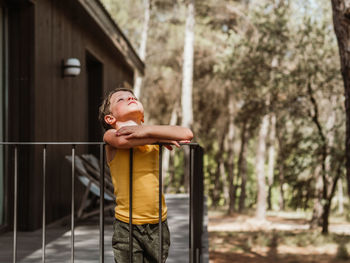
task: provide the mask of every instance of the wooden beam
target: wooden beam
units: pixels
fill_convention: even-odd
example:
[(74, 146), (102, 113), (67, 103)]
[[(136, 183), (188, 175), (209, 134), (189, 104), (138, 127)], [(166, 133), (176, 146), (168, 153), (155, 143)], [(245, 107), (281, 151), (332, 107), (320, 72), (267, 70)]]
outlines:
[(139, 74), (144, 75), (144, 70), (145, 66), (143, 62), (139, 57), (129, 41), (128, 40), (103, 6), (99, 1), (91, 0), (77, 0), (81, 5), (95, 21), (105, 34), (111, 41), (116, 48), (122, 53), (125, 58), (127, 63), (133, 68), (137, 70)]

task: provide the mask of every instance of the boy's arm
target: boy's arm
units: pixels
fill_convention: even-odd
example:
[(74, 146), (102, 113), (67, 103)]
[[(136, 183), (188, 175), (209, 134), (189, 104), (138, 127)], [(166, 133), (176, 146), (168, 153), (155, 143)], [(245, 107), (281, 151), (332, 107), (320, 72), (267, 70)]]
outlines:
[(116, 132), (117, 137), (121, 136), (125, 136), (126, 139), (138, 139), (153, 138), (158, 140), (162, 140), (181, 141), (189, 141), (193, 138), (193, 134), (191, 130), (187, 128), (179, 126), (161, 125), (141, 125), (137, 126), (127, 126), (123, 127)]
[(127, 138), (127, 136), (122, 135), (116, 136), (116, 132), (118, 132), (114, 129), (110, 129), (105, 132), (103, 140), (108, 144), (115, 148), (130, 148), (134, 147), (148, 144), (161, 143), (167, 143), (174, 144), (177, 146), (179, 146), (177, 142), (172, 140), (161, 139), (153, 138)]

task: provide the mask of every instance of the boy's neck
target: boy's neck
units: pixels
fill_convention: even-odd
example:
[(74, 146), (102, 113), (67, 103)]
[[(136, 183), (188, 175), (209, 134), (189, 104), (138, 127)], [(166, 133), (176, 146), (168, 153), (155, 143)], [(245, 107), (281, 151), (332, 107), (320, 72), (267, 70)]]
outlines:
[(123, 127), (126, 126), (134, 126), (141, 125), (141, 123), (136, 122), (132, 120), (127, 120), (129, 121), (120, 122), (122, 121), (117, 121), (115, 125), (116, 130), (118, 130)]

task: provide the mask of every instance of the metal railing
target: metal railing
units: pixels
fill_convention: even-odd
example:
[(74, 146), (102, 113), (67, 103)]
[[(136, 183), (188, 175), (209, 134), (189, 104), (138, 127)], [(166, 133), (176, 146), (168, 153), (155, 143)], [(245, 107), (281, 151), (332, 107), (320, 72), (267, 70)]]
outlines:
[[(94, 145), (99, 146), (100, 154), (100, 176), (99, 180), (100, 188), (99, 230), (99, 262), (104, 263), (104, 198), (105, 152), (105, 143), (101, 142), (0, 142), (0, 145), (9, 145), (14, 147), (14, 200), (13, 205), (14, 209), (13, 220), (13, 262), (15, 263), (17, 259), (17, 251), (18, 191), (18, 147), (29, 145), (37, 145), (42, 146), (42, 168), (43, 172), (42, 211), (42, 262), (45, 262), (46, 254), (45, 255), (46, 241), (46, 181), (47, 145), (70, 145), (72, 161), (71, 166), (71, 254), (70, 258), (72, 263), (74, 262), (74, 242), (75, 216), (75, 203), (74, 199), (75, 193), (75, 158), (77, 145)], [(190, 162), (189, 169), (190, 185), (189, 189), (190, 195), (189, 232), (189, 262), (193, 263), (197, 263), (201, 262), (202, 246), (203, 220), (203, 150), (197, 143), (185, 143), (184, 146), (190, 148), (189, 155)], [(129, 252), (129, 262), (133, 262), (133, 246), (132, 237), (133, 229), (132, 218), (133, 164), (133, 149), (130, 149), (130, 160), (129, 205)], [(162, 262), (162, 241), (162, 190), (163, 186), (162, 177), (162, 144), (159, 144), (159, 241), (159, 262)]]

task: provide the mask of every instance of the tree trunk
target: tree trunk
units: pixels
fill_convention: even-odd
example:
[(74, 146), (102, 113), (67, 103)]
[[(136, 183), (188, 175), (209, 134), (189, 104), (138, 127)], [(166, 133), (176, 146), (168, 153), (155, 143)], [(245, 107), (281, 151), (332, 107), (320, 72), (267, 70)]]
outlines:
[(339, 178), (338, 187), (338, 213), (339, 215), (343, 215), (344, 213), (344, 203), (343, 186), (342, 180), (343, 179)]
[(234, 160), (232, 159), (234, 154), (233, 153), (233, 149), (229, 149), (228, 153), (228, 157), (229, 159), (227, 165), (227, 175), (228, 195), (228, 214), (231, 215), (235, 212), (236, 194), (236, 189), (234, 183)]
[(329, 218), (330, 209), (331, 205), (331, 202), (327, 200), (323, 207), (323, 213), (322, 218), (323, 216), (322, 225), (322, 234), (328, 234)]
[[(339, 168), (338, 172), (335, 179), (333, 181), (333, 185), (331, 188), (331, 180), (332, 168), (332, 161), (331, 156), (332, 155), (328, 154), (325, 159), (325, 165), (326, 175), (323, 183), (327, 185), (327, 187), (325, 187), (326, 193), (324, 196), (326, 197), (323, 207), (322, 232), (324, 234), (328, 234), (329, 216), (331, 206), (331, 202), (333, 197), (335, 193), (336, 185), (341, 172), (341, 168)], [(334, 145), (335, 137), (334, 130), (334, 126), (336, 122), (336, 114), (335, 109), (337, 105), (337, 98), (333, 95), (331, 98), (331, 112), (327, 121), (326, 126), (327, 130), (328, 148), (332, 148)]]
[(333, 22), (335, 33), (337, 37), (339, 49), (340, 58), (341, 66), (341, 71), (343, 79), (345, 92), (345, 101), (346, 123), (346, 172), (348, 188), (348, 194), (350, 197), (350, 0), (332, 0)]
[(342, 178), (339, 178), (338, 189), (338, 211), (339, 215), (343, 215), (344, 213), (344, 199), (343, 186), (343, 182)]
[(220, 173), (223, 178), (225, 177), (226, 180), (224, 180), (223, 185), (223, 191), (224, 205), (228, 205), (230, 201), (229, 194), (229, 186), (228, 177), (228, 173), (226, 173), (227, 166), (227, 162), (224, 158), (224, 156), (223, 156), (220, 163)]
[[(139, 55), (140, 59), (144, 61), (146, 57), (146, 50), (148, 35), (149, 24), (150, 18), (150, 0), (143, 0), (144, 8), (144, 19), (143, 28), (141, 36), (140, 46), (139, 51)], [(142, 82), (143, 79), (141, 75), (136, 71), (135, 73), (134, 92), (135, 96), (140, 99)]]
[[(162, 168), (162, 172), (163, 180), (164, 182), (164, 179), (167, 173), (168, 173), (170, 161), (170, 154), (173, 153), (167, 150), (163, 152)], [(169, 125), (176, 125), (178, 117), (177, 111), (178, 109), (178, 104), (175, 104), (173, 109), (172, 112), (170, 121)]]
[(234, 138), (235, 134), (234, 117), (234, 98), (232, 94), (230, 94), (229, 97), (229, 122), (228, 126), (227, 143), (227, 150), (228, 154), (227, 159), (228, 157), (227, 166), (228, 164), (227, 173), (227, 178), (229, 194), (229, 203), (228, 214), (232, 214), (235, 212), (236, 194), (236, 189), (234, 186)]
[(321, 204), (323, 193), (322, 195), (323, 187), (323, 183), (322, 178), (321, 171), (320, 167), (317, 167), (315, 171), (316, 183), (315, 188), (315, 192), (313, 210), (312, 217), (310, 221), (310, 229), (314, 229), (321, 225), (321, 219), (323, 212), (322, 204)]
[(269, 138), (268, 159), (268, 205), (268, 209), (272, 211), (272, 200), (271, 202), (272, 196), (271, 197), (272, 192), (272, 188), (274, 181), (274, 174), (275, 154), (275, 147), (276, 127), (276, 116), (273, 112), (270, 115), (270, 131)]
[[(219, 150), (216, 154), (215, 156), (216, 168), (214, 175), (210, 183), (213, 185), (212, 192), (212, 196), (213, 206), (216, 207), (219, 205), (219, 202), (222, 196), (223, 190), (223, 180), (221, 179), (223, 176), (222, 171), (224, 170), (223, 157), (224, 153), (223, 152)], [(223, 149), (224, 138), (222, 138), (220, 144), (220, 148), (218, 149)]]
[[(327, 148), (330, 149), (334, 146), (335, 138), (335, 134), (334, 127), (336, 123), (336, 112), (335, 110), (337, 106), (337, 98), (334, 94), (331, 98), (330, 104), (331, 112), (327, 115), (329, 116), (327, 120), (326, 126), (327, 134), (326, 132), (327, 140)], [(331, 176), (332, 170), (332, 166), (331, 168), (332, 161), (332, 157), (328, 152), (327, 155), (325, 159), (325, 167), (327, 176), (326, 181), (327, 185), (329, 186), (328, 180), (329, 180), (333, 177)], [(330, 192), (330, 187), (328, 187), (327, 192), (327, 196), (329, 196)]]
[(284, 140), (282, 136), (280, 134), (284, 132), (278, 130), (276, 134), (276, 138), (278, 139), (278, 147), (279, 151), (278, 158), (278, 170), (279, 176), (278, 174), (279, 180), (279, 207), (282, 212), (285, 208), (285, 205), (284, 188), (283, 189), (285, 179), (284, 176), (284, 162), (285, 158), (284, 153)]
[(282, 163), (281, 162), (278, 166), (279, 172), (279, 179), (280, 185), (279, 189), (280, 191), (279, 204), (279, 208), (282, 212), (285, 208), (284, 190), (283, 188), (284, 182), (284, 168)]
[(342, 170), (343, 160), (340, 160), (339, 163), (335, 177), (332, 185), (328, 187), (331, 189), (328, 197), (325, 201), (326, 201), (324, 207), (323, 216), (322, 229), (322, 233), (324, 234), (328, 234), (329, 218), (330, 211), (331, 207), (332, 200), (334, 196), (336, 189), (337, 183), (341, 176), (342, 172)]
[(256, 157), (256, 171), (258, 190), (257, 201), (256, 218), (260, 220), (265, 220), (266, 216), (266, 201), (267, 196), (266, 191), (265, 170), (266, 150), (266, 142), (268, 130), (269, 122), (269, 116), (267, 113), (262, 119), (262, 120), (259, 132), (258, 145)]
[(241, 191), (240, 190), (239, 205), (239, 212), (242, 212), (245, 208), (246, 188), (247, 177), (246, 168), (247, 163), (246, 160), (247, 139), (247, 119), (243, 124), (241, 135), (241, 144), (239, 157), (238, 164), (238, 172), (237, 177), (241, 179), (241, 183), (240, 187)]
[[(182, 113), (182, 126), (186, 127), (191, 128), (193, 121), (192, 93), (193, 83), (193, 75), (194, 41), (194, 36), (195, 14), (195, 7), (194, 0), (189, 0), (187, 11), (187, 15), (185, 31), (184, 51), (183, 58), (183, 70), (182, 93), (181, 97)], [(188, 189), (189, 185), (189, 148), (185, 146), (184, 150), (185, 154), (185, 162), (184, 185), (185, 189)]]
[(313, 215), (311, 222), (310, 227), (313, 228), (321, 224), (325, 224), (324, 219), (324, 215), (329, 211), (324, 211), (324, 209), (327, 209), (325, 201), (328, 200), (329, 184), (330, 183), (328, 179), (329, 175), (329, 171), (327, 169), (327, 158), (329, 161), (327, 139), (320, 121), (319, 116), (319, 111), (317, 101), (314, 95), (310, 79), (307, 85), (307, 89), (310, 100), (313, 107), (313, 111), (310, 110), (309, 114), (316, 127), (321, 141), (320, 145), (321, 163), (321, 172), (317, 173), (316, 184), (316, 197)]
[(195, 14), (195, 7), (194, 0), (189, 0), (185, 31), (184, 55), (183, 58), (183, 70), (182, 93), (181, 99), (182, 105), (182, 126), (191, 128), (193, 121), (192, 93), (193, 79), (194, 42), (194, 36)]

